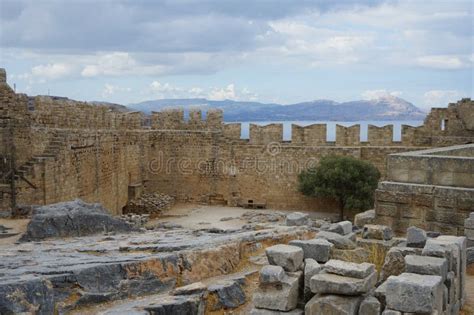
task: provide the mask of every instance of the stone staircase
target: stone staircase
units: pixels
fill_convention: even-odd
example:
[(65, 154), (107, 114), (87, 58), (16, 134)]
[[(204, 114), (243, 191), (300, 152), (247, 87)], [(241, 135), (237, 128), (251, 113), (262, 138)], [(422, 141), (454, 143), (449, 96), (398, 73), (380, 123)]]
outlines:
[(52, 138), (43, 152), (39, 154), (33, 156), (25, 163), (17, 168), (15, 179), (20, 179), (20, 177), (26, 178), (33, 174), (34, 167), (42, 162), (47, 159), (53, 159), (57, 157), (60, 152), (65, 146), (67, 142), (67, 135), (65, 132), (55, 131)]

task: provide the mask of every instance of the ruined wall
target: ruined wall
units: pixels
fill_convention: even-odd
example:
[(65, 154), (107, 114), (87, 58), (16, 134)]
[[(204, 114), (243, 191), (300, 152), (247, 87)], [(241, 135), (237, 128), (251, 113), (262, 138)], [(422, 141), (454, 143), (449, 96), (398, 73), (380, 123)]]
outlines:
[(402, 233), (411, 225), (415, 225), (425, 229), (462, 236), (464, 232), (464, 221), (474, 209), (474, 145), (470, 144), (390, 155), (388, 157), (387, 181), (380, 183), (375, 195), (375, 209), (378, 221), (383, 224), (389, 224), (396, 231)]
[[(387, 154), (428, 147), (433, 143), (464, 142), (474, 140), (469, 120), (459, 119), (460, 112), (466, 113), (473, 105), (462, 100), (460, 107), (451, 106), (447, 109), (434, 111), (422, 128), (403, 127), (401, 142), (392, 142), (392, 127), (368, 127), (368, 141), (360, 143), (360, 125), (348, 127), (337, 126), (335, 143), (326, 141), (326, 125), (317, 124), (305, 127), (293, 126), (292, 141), (283, 141), (283, 124), (273, 124), (265, 126), (250, 125), (250, 140), (240, 139), (241, 124), (223, 124), (221, 111), (211, 110), (205, 116), (198, 110), (192, 110), (186, 121), (182, 110), (170, 110), (154, 113), (148, 118), (137, 112), (122, 113), (108, 108), (62, 98), (40, 96), (32, 98), (14, 93), (3, 80), (0, 84), (0, 112), (14, 117), (23, 123), (15, 125), (15, 142), (19, 157), (18, 170), (29, 182), (17, 178), (19, 203), (49, 203), (78, 198), (91, 202), (101, 202), (114, 213), (119, 213), (127, 200), (128, 185), (143, 184), (147, 192), (158, 191), (175, 195), (178, 199), (200, 202), (218, 202), (234, 205), (251, 200), (276, 208), (331, 211), (337, 207), (333, 202), (304, 197), (297, 190), (297, 174), (302, 170), (317, 163), (325, 155), (349, 155), (373, 162), (385, 177)], [(448, 133), (431, 130), (442, 115), (449, 114)], [(2, 127), (0, 134), (4, 135), (7, 130)], [(0, 201), (0, 208), (7, 204)]]

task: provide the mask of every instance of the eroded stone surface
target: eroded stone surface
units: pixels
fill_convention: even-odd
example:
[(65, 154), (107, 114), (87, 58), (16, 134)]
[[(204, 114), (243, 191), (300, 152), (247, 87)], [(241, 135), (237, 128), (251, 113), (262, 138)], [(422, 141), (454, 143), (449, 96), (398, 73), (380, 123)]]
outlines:
[(334, 245), (336, 249), (353, 249), (357, 246), (356, 245), (351, 239), (352, 235), (348, 235), (344, 236), (336, 233), (324, 231), (320, 231), (315, 238), (320, 239), (325, 239)]
[(309, 259), (308, 258), (316, 260), (317, 262), (324, 263), (328, 261), (330, 257), (331, 249), (334, 245), (328, 241), (324, 239), (312, 239), (308, 240), (294, 240), (290, 241), (289, 245), (297, 246), (303, 249), (305, 259)]
[(310, 281), (310, 285), (312, 293), (323, 294), (330, 294), (353, 295), (358, 295), (369, 292), (372, 288), (373, 289), (377, 280), (377, 274), (378, 273), (374, 272), (367, 277), (363, 279), (354, 278), (342, 276), (334, 274), (324, 273), (320, 273), (313, 276)]
[(267, 248), (265, 252), (266, 252), (267, 257), (270, 264), (279, 266), (283, 267), (287, 271), (296, 271), (302, 265), (304, 257), (304, 252), (300, 247), (282, 244), (278, 244)]
[(332, 259), (324, 265), (324, 270), (328, 273), (338, 274), (339, 275), (349, 277), (362, 279), (367, 277), (372, 274), (375, 270), (375, 265), (368, 263), (361, 263), (361, 264)]
[(261, 308), (279, 311), (289, 311), (296, 308), (298, 301), (299, 288), (302, 278), (302, 272), (297, 272), (293, 274), (288, 274), (281, 283), (281, 287), (269, 286), (260, 286), (253, 295), (253, 303), (256, 308)]
[(357, 315), (359, 307), (362, 297), (355, 297), (335, 295), (316, 295), (305, 305), (305, 315), (320, 315), (324, 314), (333, 315)]

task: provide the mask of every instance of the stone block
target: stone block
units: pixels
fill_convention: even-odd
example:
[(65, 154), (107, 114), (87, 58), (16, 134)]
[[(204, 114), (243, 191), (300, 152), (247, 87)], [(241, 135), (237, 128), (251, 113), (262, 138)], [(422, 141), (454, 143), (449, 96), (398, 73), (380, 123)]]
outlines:
[(305, 213), (298, 212), (294, 212), (289, 214), (288, 214), (286, 218), (286, 225), (289, 226), (296, 226), (307, 225), (310, 221), (309, 215)]
[(387, 308), (403, 312), (418, 313), (431, 313), (437, 311), (442, 311), (442, 279), (440, 276), (428, 275), (421, 275), (410, 273), (404, 273), (398, 276), (392, 276), (387, 279), (386, 284), (386, 300)]
[(410, 247), (416, 247), (421, 248), (425, 245), (427, 238), (426, 232), (424, 230), (414, 226), (412, 226), (407, 229), (407, 246)]
[(421, 253), (421, 249), (416, 248), (402, 247), (392, 247), (387, 253), (385, 257), (384, 263), (380, 275), (380, 280), (385, 280), (391, 276), (397, 276), (404, 272), (405, 272), (405, 261), (404, 257), (411, 254), (414, 255)]
[(466, 254), (466, 260), (467, 264), (471, 264), (474, 263), (474, 247), (469, 247), (468, 249), (467, 247)]
[(310, 288), (310, 279), (315, 275), (322, 271), (323, 266), (313, 259), (305, 259), (304, 276), (304, 299), (306, 303), (313, 295)]
[(184, 286), (176, 288), (172, 291), (172, 295), (186, 295), (197, 294), (202, 293), (207, 290), (207, 286), (201, 282), (196, 282), (191, 284)]
[(445, 280), (448, 272), (447, 259), (434, 257), (413, 255), (407, 255), (405, 258), (406, 272), (427, 275), (437, 275), (442, 277), (443, 281)]
[(304, 315), (304, 311), (300, 309), (296, 309), (286, 312), (276, 311), (264, 309), (252, 308), (249, 314), (252, 315)]
[(404, 315), (401, 312), (393, 310), (387, 309), (385, 309), (382, 313), (382, 315)]
[(266, 253), (268, 260), (271, 265), (275, 265), (283, 267), (287, 271), (297, 271), (301, 266), (303, 262), (304, 256), (304, 252), (300, 247), (288, 245), (279, 244), (267, 248)]
[(348, 250), (338, 249), (333, 248), (331, 252), (331, 258), (334, 259), (351, 262), (358, 263), (362, 263), (368, 261), (370, 253), (368, 249), (363, 247), (356, 247), (358, 248)]
[(363, 279), (342, 276), (334, 274), (326, 273), (322, 272), (312, 277), (310, 281), (310, 288), (313, 293), (322, 294), (329, 294), (352, 295), (360, 295), (368, 292), (373, 289), (377, 280), (377, 273), (375, 272)]
[(362, 297), (343, 296), (335, 295), (326, 295), (322, 296), (316, 295), (305, 305), (305, 315), (320, 315), (324, 314), (333, 315), (357, 315), (360, 303), (361, 303)]
[(451, 236), (445, 235), (437, 237), (436, 241), (445, 243), (446, 244), (454, 244), (458, 247), (459, 251), (459, 266), (458, 264), (459, 270), (457, 274), (459, 276), (460, 282), (459, 284), (460, 288), (459, 293), (460, 291), (460, 298), (463, 305), (466, 295), (465, 288), (466, 276), (466, 272), (467, 242), (466, 237)]
[(293, 240), (289, 242), (290, 245), (299, 247), (303, 250), (304, 254), (304, 258), (306, 259), (310, 258), (316, 260), (317, 262), (324, 263), (329, 260), (330, 256), (331, 249), (334, 245), (325, 239), (312, 239), (308, 240)]
[(465, 228), (464, 231), (464, 235), (469, 239), (474, 239), (474, 228), (472, 229)]
[(386, 305), (386, 283), (387, 283), (386, 281), (382, 283), (374, 290), (374, 295), (378, 300), (381, 304), (383, 310), (384, 309)]
[(261, 284), (279, 284), (284, 278), (286, 276), (284, 270), (281, 266), (267, 265), (263, 267), (262, 267), (260, 271), (260, 273), (259, 280)]
[(393, 239), (393, 232), (391, 228), (387, 226), (383, 225), (365, 225), (363, 228), (362, 237), (365, 239), (389, 240)]
[(293, 274), (289, 274), (284, 278), (279, 287), (271, 286), (259, 286), (253, 296), (253, 303), (256, 308), (261, 308), (279, 311), (290, 311), (296, 308), (298, 301), (299, 289), (302, 276), (302, 272), (297, 272)]
[(165, 296), (155, 303), (145, 307), (144, 310), (147, 314), (200, 314), (204, 313), (205, 306), (202, 300), (200, 295), (191, 295), (181, 296)]
[(354, 249), (357, 245), (349, 238), (353, 236), (350, 234), (346, 236), (345, 236), (335, 233), (324, 231), (320, 231), (316, 236), (317, 239), (325, 239), (331, 243), (334, 244), (335, 248), (340, 249)]
[(474, 229), (474, 218), (469, 217), (464, 220), (464, 227), (468, 229)]
[(355, 215), (354, 221), (354, 225), (358, 228), (361, 229), (367, 224), (372, 224), (375, 220), (376, 214), (374, 209), (370, 210), (368, 210)]
[(246, 302), (246, 295), (243, 287), (241, 282), (237, 280), (223, 280), (209, 286), (208, 290), (210, 294), (214, 294), (217, 298), (217, 304), (213, 305), (212, 310), (227, 309), (231, 309), (236, 308), (242, 305)]
[(324, 266), (325, 272), (339, 275), (349, 277), (355, 278), (362, 279), (367, 277), (375, 271), (375, 265), (368, 263), (359, 263), (361, 264), (356, 263), (343, 261), (339, 260), (331, 259)]
[(340, 222), (334, 223), (330, 225), (328, 231), (342, 235), (346, 235), (352, 232), (352, 223), (349, 221), (342, 221)]
[(360, 307), (359, 308), (359, 314), (364, 315), (379, 315), (381, 312), (381, 304), (378, 300), (378, 299), (373, 296), (367, 296), (361, 303)]

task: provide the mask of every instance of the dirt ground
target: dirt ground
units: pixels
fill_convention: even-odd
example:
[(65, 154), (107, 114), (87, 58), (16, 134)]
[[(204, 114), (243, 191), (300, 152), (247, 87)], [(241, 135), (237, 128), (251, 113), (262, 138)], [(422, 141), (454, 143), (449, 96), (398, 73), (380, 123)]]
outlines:
[[(238, 229), (247, 223), (239, 217), (245, 213), (251, 211), (255, 211), (268, 214), (275, 213), (275, 210), (271, 209), (261, 209), (255, 210), (236, 207), (199, 205), (193, 204), (177, 204), (170, 210), (164, 213), (162, 217), (150, 221), (150, 224), (153, 224), (167, 222), (178, 224), (189, 229), (216, 228), (225, 230), (228, 229)], [(319, 212), (310, 212), (300, 211), (310, 214), (311, 217), (319, 219), (328, 218), (337, 219), (339, 214)], [(278, 212), (289, 213), (295, 211), (280, 211)], [(233, 218), (229, 220), (221, 221), (224, 218)]]

